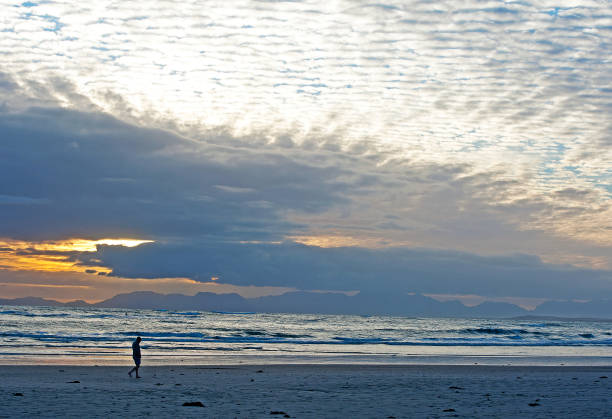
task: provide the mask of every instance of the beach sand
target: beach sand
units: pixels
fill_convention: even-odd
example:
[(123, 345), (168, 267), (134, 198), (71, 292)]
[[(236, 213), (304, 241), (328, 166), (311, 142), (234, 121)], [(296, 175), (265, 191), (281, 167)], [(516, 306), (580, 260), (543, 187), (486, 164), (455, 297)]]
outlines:
[[(127, 372), (132, 367), (86, 366), (1, 366), (0, 417), (189, 417), (242, 418), (337, 418), (476, 417), (568, 417), (600, 418), (612, 416), (612, 367), (550, 367), (407, 365), (319, 365), (147, 366), (146, 362), (141, 369), (142, 379), (129, 378)], [(200, 402), (203, 406), (182, 406), (191, 402)]]

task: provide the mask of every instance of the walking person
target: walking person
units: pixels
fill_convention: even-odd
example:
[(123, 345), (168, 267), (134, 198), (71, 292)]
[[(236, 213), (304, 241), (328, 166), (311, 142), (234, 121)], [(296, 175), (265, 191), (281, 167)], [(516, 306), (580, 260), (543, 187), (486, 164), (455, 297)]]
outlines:
[(131, 378), (133, 372), (137, 373), (136, 374), (136, 378), (141, 378), (138, 373), (139, 368), (141, 363), (141, 358), (140, 343), (142, 340), (140, 336), (138, 336), (132, 345), (133, 355), (133, 359), (135, 363), (135, 367), (130, 370), (128, 374)]

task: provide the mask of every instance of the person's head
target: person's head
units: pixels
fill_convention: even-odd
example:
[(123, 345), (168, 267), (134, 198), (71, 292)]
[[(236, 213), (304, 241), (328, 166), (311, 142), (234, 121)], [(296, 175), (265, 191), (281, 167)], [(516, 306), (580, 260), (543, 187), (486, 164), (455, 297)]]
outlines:
[(140, 343), (142, 340), (140, 336), (139, 335), (136, 339), (136, 341)]

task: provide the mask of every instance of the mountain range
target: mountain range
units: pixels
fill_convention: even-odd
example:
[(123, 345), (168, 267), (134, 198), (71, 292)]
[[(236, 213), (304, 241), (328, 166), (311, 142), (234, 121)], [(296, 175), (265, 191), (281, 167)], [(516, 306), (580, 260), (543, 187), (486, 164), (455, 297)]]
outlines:
[(492, 318), (524, 316), (550, 316), (584, 318), (612, 318), (612, 303), (606, 300), (598, 300), (587, 302), (559, 301), (547, 301), (530, 311), (513, 304), (501, 302), (484, 302), (475, 306), (467, 306), (458, 301), (450, 301), (442, 302), (420, 294), (408, 295), (368, 294), (360, 293), (353, 296), (334, 293), (291, 292), (276, 296), (268, 296), (248, 299), (236, 294), (219, 294), (203, 292), (192, 296), (180, 294), (163, 294), (147, 291), (141, 291), (117, 295), (109, 299), (92, 304), (79, 300), (64, 303), (52, 300), (35, 297), (11, 299), (0, 299), (0, 305), (96, 307), (107, 308), (188, 310), (238, 312), (297, 313), (380, 315), (430, 317), (488, 317)]

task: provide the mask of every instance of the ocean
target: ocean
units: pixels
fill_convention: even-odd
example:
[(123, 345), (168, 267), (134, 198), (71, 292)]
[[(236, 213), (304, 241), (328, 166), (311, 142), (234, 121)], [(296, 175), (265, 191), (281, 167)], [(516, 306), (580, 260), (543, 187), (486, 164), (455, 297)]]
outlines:
[(501, 365), (612, 365), (612, 322), (577, 320), (419, 318), (376, 316), (240, 313), (152, 310), (0, 306), (0, 364), (127, 365), (131, 363), (131, 343), (137, 335), (142, 337), (143, 365), (198, 365), (298, 363), (376, 364), (478, 364)]

